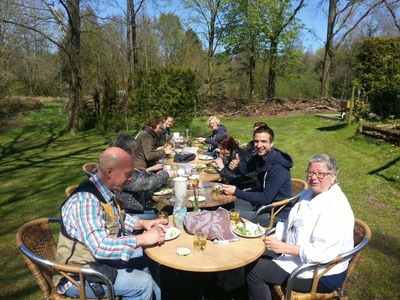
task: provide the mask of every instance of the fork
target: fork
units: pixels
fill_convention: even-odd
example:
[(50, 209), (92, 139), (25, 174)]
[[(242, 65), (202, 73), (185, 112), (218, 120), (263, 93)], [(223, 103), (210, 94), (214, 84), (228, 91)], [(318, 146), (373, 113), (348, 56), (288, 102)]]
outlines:
[(246, 225), (243, 219), (242, 218), (241, 216), (240, 219), (240, 220), (244, 228), (246, 228)]

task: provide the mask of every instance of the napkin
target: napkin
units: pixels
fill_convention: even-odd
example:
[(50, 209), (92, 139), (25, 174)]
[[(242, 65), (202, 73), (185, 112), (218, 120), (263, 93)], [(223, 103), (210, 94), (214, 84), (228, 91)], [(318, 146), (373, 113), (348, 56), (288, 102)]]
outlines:
[(239, 239), (231, 230), (231, 226), (229, 217), (229, 213), (225, 208), (220, 207), (215, 211), (209, 211), (205, 210), (195, 213), (188, 214), (184, 218), (184, 222), (186, 229), (188, 233), (193, 234), (200, 231), (206, 235), (207, 239), (211, 240), (218, 239), (221, 243), (222, 241), (231, 242), (239, 241)]
[(196, 158), (196, 154), (192, 153), (188, 153), (182, 154), (177, 153), (174, 157), (174, 162), (183, 163), (191, 161), (195, 159)]

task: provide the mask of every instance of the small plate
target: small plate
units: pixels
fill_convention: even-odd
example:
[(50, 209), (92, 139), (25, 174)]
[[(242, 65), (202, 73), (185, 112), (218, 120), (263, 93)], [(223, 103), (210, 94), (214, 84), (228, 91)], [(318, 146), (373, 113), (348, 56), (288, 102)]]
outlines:
[(198, 159), (203, 160), (213, 160), (213, 157), (212, 156), (204, 155), (200, 155), (199, 154)]
[(178, 228), (174, 227), (168, 227), (166, 230), (165, 237), (165, 241), (168, 241), (174, 239), (180, 235), (180, 230)]
[[(265, 232), (265, 230), (263, 227), (253, 223), (246, 223), (246, 227), (245, 230), (249, 231), (245, 234), (243, 233), (239, 230), (236, 228), (243, 228), (243, 224), (239, 223), (234, 226), (232, 226), (232, 230), (235, 234), (243, 237), (247, 237), (251, 238), (258, 237), (262, 236)], [(257, 232), (257, 228), (259, 231), (261, 232)]]
[[(197, 196), (199, 202), (205, 201), (206, 198), (203, 196)], [(190, 196), (188, 199), (191, 201), (194, 201), (194, 196)]]
[(180, 256), (186, 256), (190, 254), (191, 252), (191, 250), (189, 248), (185, 247), (177, 247), (176, 249), (176, 253)]
[(197, 163), (195, 164), (191, 164), (191, 165), (200, 170), (207, 168), (206, 167), (206, 165), (201, 163)]
[(161, 196), (170, 194), (172, 193), (172, 189), (167, 189), (163, 191), (154, 192), (153, 194), (157, 196)]

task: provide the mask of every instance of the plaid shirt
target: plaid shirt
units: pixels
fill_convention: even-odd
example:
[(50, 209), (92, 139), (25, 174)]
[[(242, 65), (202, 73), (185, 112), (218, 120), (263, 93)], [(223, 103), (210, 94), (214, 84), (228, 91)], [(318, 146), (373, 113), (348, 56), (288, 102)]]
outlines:
[[(137, 218), (126, 214), (124, 225), (125, 225), (125, 235), (117, 238), (111, 237), (105, 225), (105, 211), (100, 201), (92, 194), (85, 192), (78, 192), (69, 198), (61, 209), (62, 218), (67, 232), (69, 236), (76, 239), (87, 247), (90, 252), (96, 259), (119, 260), (128, 261), (135, 250), (136, 246), (136, 237), (131, 234)], [(103, 183), (96, 175), (90, 178), (90, 179), (101, 193), (119, 222), (119, 217), (118, 210), (113, 201), (114, 195)], [(73, 285), (69, 281), (58, 287), (58, 292), (63, 294)]]

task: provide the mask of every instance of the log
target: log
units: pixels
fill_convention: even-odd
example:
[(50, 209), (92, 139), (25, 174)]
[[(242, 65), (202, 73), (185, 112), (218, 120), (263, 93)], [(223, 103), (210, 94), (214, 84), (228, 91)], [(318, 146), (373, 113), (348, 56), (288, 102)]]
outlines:
[(395, 137), (388, 135), (386, 135), (376, 131), (362, 131), (361, 134), (367, 136), (372, 137), (378, 139), (383, 139), (383, 140), (392, 142), (398, 145), (400, 144), (400, 137)]
[(362, 131), (376, 131), (385, 135), (390, 135), (395, 137), (399, 137), (400, 139), (400, 130), (397, 130), (387, 129), (376, 126), (365, 124), (363, 124), (362, 127)]

